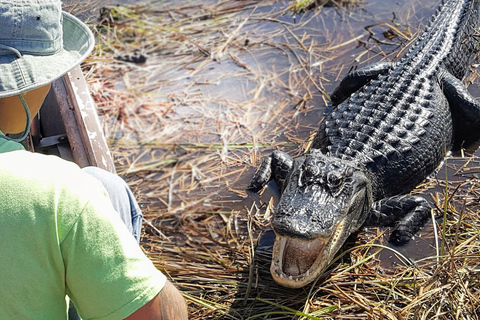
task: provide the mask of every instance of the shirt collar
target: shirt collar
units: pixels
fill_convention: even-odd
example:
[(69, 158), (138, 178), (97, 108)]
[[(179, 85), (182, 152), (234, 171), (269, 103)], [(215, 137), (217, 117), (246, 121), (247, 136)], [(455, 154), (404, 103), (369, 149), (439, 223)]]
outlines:
[[(10, 140), (5, 139), (0, 137), (0, 153), (11, 152), (9, 151), (25, 150), (25, 149), (21, 143)], [(1, 133), (0, 131), (0, 133), (2, 135)]]

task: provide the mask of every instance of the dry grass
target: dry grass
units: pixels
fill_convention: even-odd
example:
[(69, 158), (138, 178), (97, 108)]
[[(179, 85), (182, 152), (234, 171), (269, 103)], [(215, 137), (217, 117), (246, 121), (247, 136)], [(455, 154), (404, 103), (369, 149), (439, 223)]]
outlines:
[[(302, 152), (321, 117), (333, 86), (351, 66), (394, 57), (402, 52), (415, 36), (408, 27), (408, 23), (419, 26), (414, 10), (426, 4), (413, 0), (405, 4), (400, 16), (393, 20), (390, 12), (376, 12), (375, 20), (364, 10), (348, 10), (339, 5), (296, 14), (292, 3), (254, 0), (221, 0), (217, 1), (154, 1), (149, 4), (105, 7), (101, 20), (93, 23), (98, 38), (96, 50), (84, 65), (90, 88), (97, 102), (118, 171), (129, 183), (138, 196), (146, 216), (143, 246), (149, 257), (183, 290), (193, 319), (478, 319), (480, 291), (479, 217), (478, 212), (480, 187), (477, 177), (479, 165), (477, 157), (449, 159), (449, 175), (428, 181), (417, 190), (436, 203), (435, 216), (445, 216), (443, 225), (435, 225), (437, 237), (431, 232), (422, 234), (428, 254), (413, 265), (406, 250), (386, 246), (383, 230), (370, 230), (349, 241), (344, 253), (333, 265), (330, 272), (313, 285), (300, 290), (283, 289), (273, 282), (268, 271), (269, 253), (254, 251), (260, 231), (268, 229), (268, 219), (275, 201), (271, 193), (258, 196), (245, 194), (245, 186), (260, 158), (273, 149), (283, 149), (294, 155)], [(123, 61), (121, 57), (136, 54), (147, 59), (142, 65)], [(384, 261), (394, 259), (396, 263), (386, 267)], [(344, 5), (352, 1), (335, 2)]]

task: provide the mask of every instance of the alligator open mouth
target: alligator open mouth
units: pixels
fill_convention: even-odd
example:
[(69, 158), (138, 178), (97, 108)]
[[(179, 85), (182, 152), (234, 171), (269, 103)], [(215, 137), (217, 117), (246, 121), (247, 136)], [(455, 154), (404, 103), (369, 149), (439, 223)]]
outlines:
[(339, 243), (343, 237), (340, 236), (343, 232), (343, 223), (339, 223), (335, 231), (331, 237), (323, 239), (305, 240), (284, 236), (277, 235), (274, 243), (271, 267), (271, 273), (275, 281), (284, 286), (292, 288), (300, 288), (313, 281), (323, 272), (331, 261), (337, 250), (343, 243)]

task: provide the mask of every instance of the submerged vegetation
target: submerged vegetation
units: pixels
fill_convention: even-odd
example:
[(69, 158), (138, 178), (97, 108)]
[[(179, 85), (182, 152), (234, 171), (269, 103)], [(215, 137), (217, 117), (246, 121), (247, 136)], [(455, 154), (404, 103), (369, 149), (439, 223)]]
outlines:
[(348, 8), (354, 5), (364, 4), (364, 1), (360, 0), (295, 0), (291, 7), (295, 12), (300, 12), (324, 6), (337, 6), (341, 8)]
[[(99, 19), (89, 19), (97, 37), (96, 50), (84, 66), (91, 91), (97, 103), (119, 174), (127, 180), (139, 199), (145, 214), (143, 248), (156, 265), (181, 289), (188, 302), (191, 319), (477, 319), (480, 312), (480, 201), (480, 162), (477, 156), (451, 156), (438, 175), (416, 189), (437, 207), (432, 213), (435, 218), (408, 248), (388, 246), (388, 230), (370, 229), (349, 240), (344, 251), (324, 276), (313, 285), (297, 290), (283, 288), (274, 283), (269, 274), (269, 253), (255, 250), (260, 233), (268, 229), (269, 219), (278, 195), (269, 188), (262, 196), (246, 194), (245, 187), (261, 157), (277, 148), (295, 155), (306, 149), (328, 103), (328, 95), (341, 77), (352, 67), (400, 55), (417, 34), (410, 32), (426, 22), (416, 15), (416, 9), (435, 6), (438, 1), (411, 1), (395, 6), (397, 15), (391, 15), (391, 5), (382, 12), (369, 13), (372, 8), (358, 1), (362, 9), (347, 9), (353, 1), (333, 1), (335, 6), (294, 13), (292, 9), (302, 10), (316, 1), (285, 2), (252, 0), (205, 0), (201, 1), (152, 1), (137, 5), (103, 7)], [(78, 12), (86, 8), (77, 4), (71, 7)]]

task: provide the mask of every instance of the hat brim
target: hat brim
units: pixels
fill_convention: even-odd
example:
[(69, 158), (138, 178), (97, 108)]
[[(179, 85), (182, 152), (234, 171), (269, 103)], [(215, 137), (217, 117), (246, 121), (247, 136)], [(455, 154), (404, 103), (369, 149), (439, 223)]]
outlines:
[(63, 16), (63, 49), (54, 54), (46, 56), (37, 56), (25, 54), (20, 58), (15, 55), (0, 55), (0, 98), (16, 95), (41, 87), (50, 83), (59, 78), (81, 63), (92, 52), (94, 45), (94, 36), (88, 27), (78, 19), (72, 15), (66, 12), (62, 12)]

